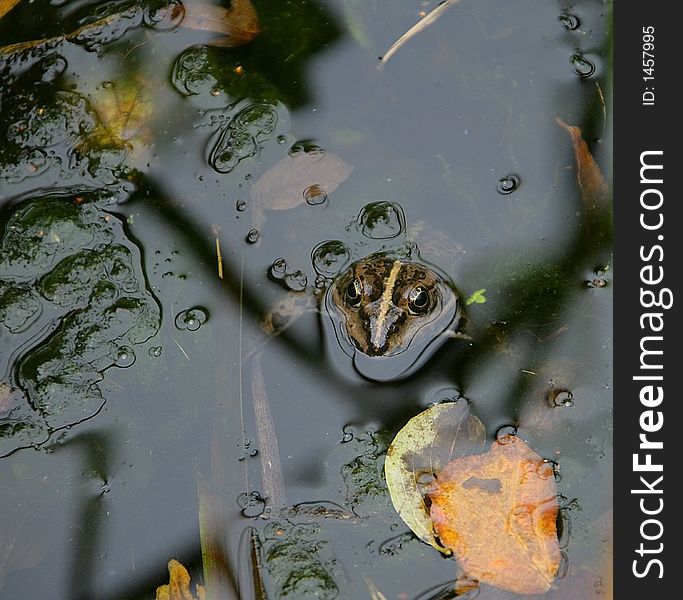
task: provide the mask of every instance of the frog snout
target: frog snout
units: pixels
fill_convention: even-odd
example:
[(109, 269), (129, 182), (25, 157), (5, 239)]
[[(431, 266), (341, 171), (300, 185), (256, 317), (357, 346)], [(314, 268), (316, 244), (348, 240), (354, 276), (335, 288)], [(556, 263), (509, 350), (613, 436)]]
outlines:
[(384, 354), (390, 347), (390, 336), (396, 326), (402, 319), (403, 315), (403, 311), (391, 303), (389, 305), (379, 306), (374, 310), (370, 310), (367, 316), (369, 340), (368, 347), (368, 353), (373, 356), (379, 356)]

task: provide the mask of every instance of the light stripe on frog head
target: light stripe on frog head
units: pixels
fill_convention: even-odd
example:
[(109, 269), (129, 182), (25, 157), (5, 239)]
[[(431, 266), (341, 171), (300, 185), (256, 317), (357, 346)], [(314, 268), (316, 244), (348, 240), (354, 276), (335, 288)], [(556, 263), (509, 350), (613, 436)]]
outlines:
[(380, 302), (379, 311), (376, 317), (370, 317), (370, 339), (373, 349), (378, 353), (386, 344), (387, 335), (389, 328), (393, 326), (393, 318), (387, 325), (387, 315), (393, 304), (393, 293), (402, 264), (400, 260), (394, 260), (391, 270), (385, 282)]

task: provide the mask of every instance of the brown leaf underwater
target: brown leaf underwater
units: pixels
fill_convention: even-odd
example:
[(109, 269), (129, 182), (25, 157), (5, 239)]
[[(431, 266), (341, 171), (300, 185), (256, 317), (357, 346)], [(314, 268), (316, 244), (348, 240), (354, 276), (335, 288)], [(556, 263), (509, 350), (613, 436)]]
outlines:
[(556, 527), (558, 508), (557, 492), (552, 466), (546, 462), (522, 440), (514, 436), (506, 436), (495, 442), (487, 453), (454, 459), (440, 472), (428, 491), (431, 502), (430, 512), (434, 528), (444, 546), (453, 550), (458, 562), (468, 577), (513, 593), (524, 594), (542, 594), (549, 590), (558, 571), (560, 562), (560, 551)]
[(592, 209), (598, 207), (604, 202), (608, 192), (608, 187), (601, 171), (582, 136), (581, 128), (569, 125), (558, 117), (555, 122), (567, 131), (570, 136), (573, 146), (577, 168), (577, 177), (579, 186), (582, 192), (582, 197), (586, 208)]
[(180, 26), (190, 29), (215, 33), (223, 35), (208, 43), (213, 46), (236, 47), (246, 44), (256, 37), (260, 31), (260, 26), (257, 14), (250, 0), (231, 0), (229, 8), (202, 2), (186, 2), (184, 6), (184, 17)]

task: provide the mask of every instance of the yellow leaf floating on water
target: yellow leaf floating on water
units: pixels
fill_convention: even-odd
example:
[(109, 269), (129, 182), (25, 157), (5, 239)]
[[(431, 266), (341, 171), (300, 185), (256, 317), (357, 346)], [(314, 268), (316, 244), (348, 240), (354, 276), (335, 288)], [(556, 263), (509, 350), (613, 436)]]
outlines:
[(470, 414), (467, 400), (437, 404), (413, 417), (398, 433), (388, 449), (385, 464), (385, 475), (392, 502), (397, 512), (417, 537), (443, 552), (449, 552), (436, 541), (429, 510), (424, 501), (425, 489), (435, 474), (442, 470), (453, 458), (482, 451), (486, 437), (484, 425), (478, 418)]
[(560, 562), (560, 551), (556, 528), (558, 509), (557, 492), (552, 466), (546, 462), (522, 440), (514, 436), (506, 436), (494, 443), (488, 453), (455, 459), (440, 472), (428, 491), (431, 502), (430, 510), (434, 528), (442, 544), (453, 551), (460, 565), (469, 578), (518, 594), (542, 594), (549, 590), (558, 571)]
[(87, 149), (124, 148), (133, 151), (138, 151), (149, 145), (152, 141), (151, 123), (153, 116), (154, 107), (150, 90), (142, 79), (134, 77), (129, 79), (123, 79), (107, 83), (101, 87), (91, 100), (101, 122), (85, 140), (83, 146)]
[(206, 600), (206, 595), (204, 587), (200, 585), (196, 585), (197, 597), (193, 596), (190, 590), (190, 577), (186, 568), (178, 560), (172, 559), (168, 562), (169, 580), (169, 584), (165, 584), (156, 588), (156, 600)]

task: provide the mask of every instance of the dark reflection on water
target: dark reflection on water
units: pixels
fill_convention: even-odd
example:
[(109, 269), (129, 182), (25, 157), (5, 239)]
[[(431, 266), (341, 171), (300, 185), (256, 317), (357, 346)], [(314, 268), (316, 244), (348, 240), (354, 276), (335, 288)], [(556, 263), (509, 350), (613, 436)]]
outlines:
[[(0, 442), (0, 489), (0, 592), (3, 598), (150, 598), (167, 577), (166, 562), (175, 557), (189, 568), (194, 583), (221, 582), (213, 598), (367, 598), (373, 589), (391, 597), (448, 598), (456, 566), (410, 536), (389, 502), (382, 471), (385, 448), (406, 421), (445, 393), (466, 396), (491, 438), (511, 427), (563, 474), (558, 484), (572, 518), (563, 536), (568, 573), (557, 585), (592, 590), (605, 574), (599, 562), (609, 555), (611, 451), (611, 226), (609, 204), (583, 205), (569, 139), (554, 118), (578, 125), (600, 165), (610, 165), (608, 17), (588, 2), (567, 7), (534, 2), (508, 5), (461, 2), (409, 42), (378, 72), (375, 59), (418, 18), (419, 6), (392, 7), (349, 0), (254, 3), (262, 29), (251, 43), (233, 49), (208, 46), (217, 34), (155, 18), (172, 2), (50, 3), (20, 5), (0, 20), (0, 39), (16, 46), (0, 49), (0, 235), (8, 247), (0, 258)], [(390, 250), (396, 221), (380, 211), (394, 206), (407, 243), (454, 282), (466, 303), (461, 326), (470, 338), (448, 339), (428, 362), (399, 383), (363, 381), (325, 329), (316, 301), (342, 265), (379, 250), (360, 209), (368, 204)], [(303, 169), (301, 195), (286, 196), (263, 176), (296, 152), (336, 156), (338, 172), (324, 172), (329, 189)], [(262, 363), (267, 402), (251, 402), (258, 365)], [(280, 494), (289, 505), (307, 508), (279, 514), (271, 499)], [(510, 594), (482, 587), (478, 598), (505, 598)], [(279, 334), (268, 338), (260, 328), (266, 315)], [(43, 216), (31, 222), (19, 213), (30, 205)], [(13, 256), (38, 248), (21, 266)], [(287, 290), (301, 302), (282, 300)]]

